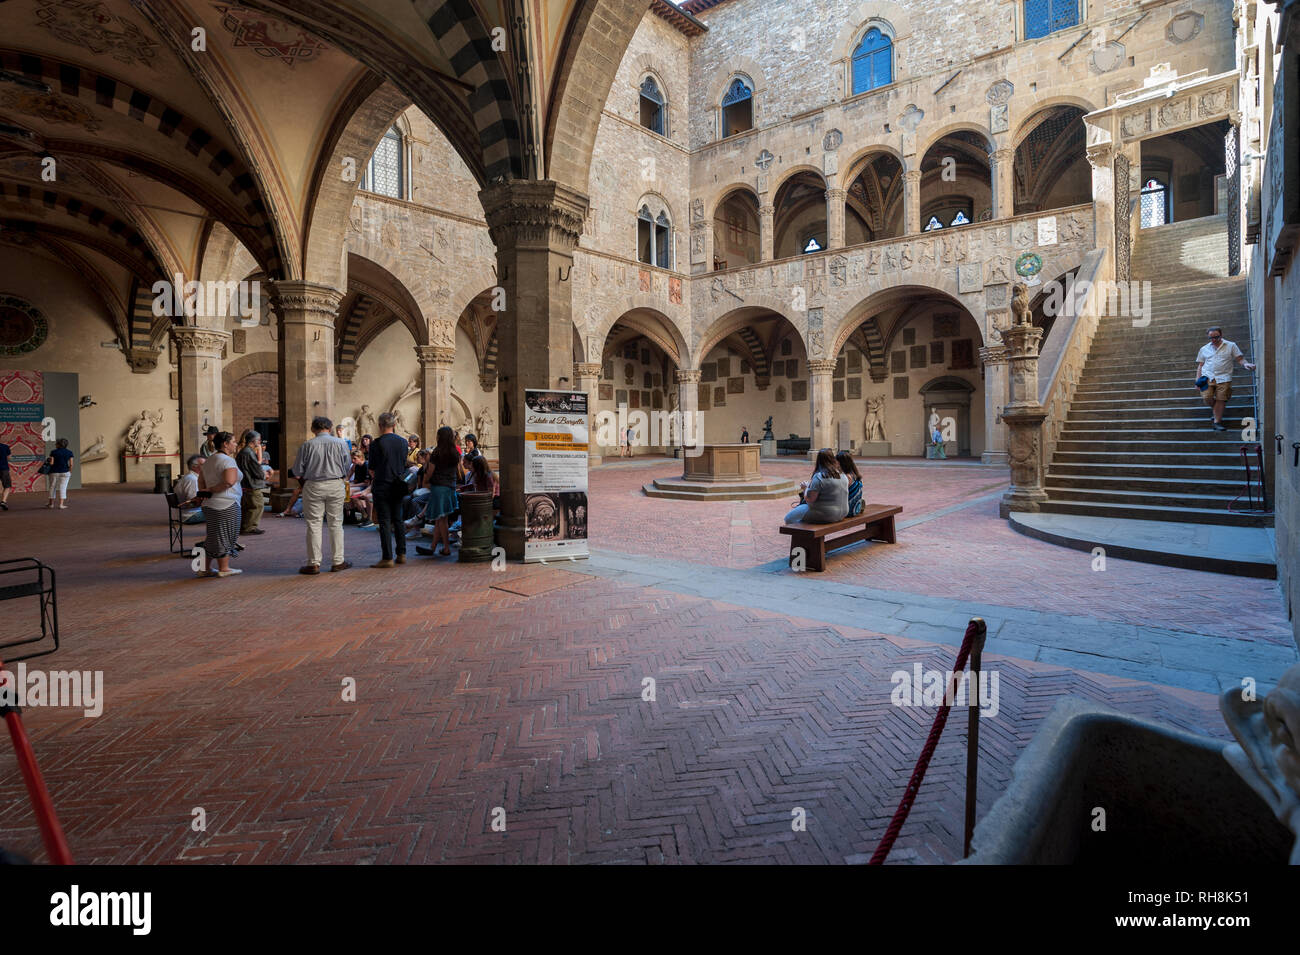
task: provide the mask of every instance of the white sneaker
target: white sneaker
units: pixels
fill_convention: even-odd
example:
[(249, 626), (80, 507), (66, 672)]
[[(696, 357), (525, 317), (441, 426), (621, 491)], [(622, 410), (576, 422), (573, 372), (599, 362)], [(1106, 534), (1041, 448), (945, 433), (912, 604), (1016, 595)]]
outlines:
[(216, 576), (222, 577), (226, 577), (234, 575), (241, 574), (243, 570), (237, 569), (231, 569), (226, 571), (218, 571)]

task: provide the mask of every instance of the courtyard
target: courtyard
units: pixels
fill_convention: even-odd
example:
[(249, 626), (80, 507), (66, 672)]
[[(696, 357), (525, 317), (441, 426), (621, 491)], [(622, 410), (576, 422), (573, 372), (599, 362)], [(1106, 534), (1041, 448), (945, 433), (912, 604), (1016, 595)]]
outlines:
[[(302, 578), (303, 522), (269, 517), (238, 559), (241, 577), (195, 580), (185, 559), (167, 554), (163, 499), (134, 484), (74, 492), (67, 512), (47, 511), (27, 496), (7, 515), (0, 558), (33, 552), (57, 568), (62, 647), (48, 667), (104, 671), (103, 715), (33, 706), (25, 720), (78, 863), (599, 863), (742, 862), (865, 863), (898, 804), (933, 711), (890, 704), (894, 672), (949, 668), (970, 615), (989, 622), (985, 668), (999, 675), (998, 711), (982, 721), (979, 816), (1005, 791), (1013, 764), (1058, 698), (1069, 694), (1199, 733), (1227, 739), (1215, 696), (1247, 676), (1269, 685), (1297, 658), (1275, 582), (1111, 560), (1094, 572), (1090, 555), (1016, 535), (996, 514), (1005, 468), (911, 460), (863, 465), (868, 498), (904, 504), (898, 544), (854, 544), (818, 575), (789, 572), (777, 528), (787, 500), (710, 504), (646, 499), (639, 487), (652, 477), (680, 472), (680, 461), (652, 458), (609, 462), (590, 471), (591, 559), (547, 566), (467, 564), (419, 556), (392, 570), (367, 569), (379, 553), (375, 532), (348, 527), (347, 555), (358, 566), (342, 574)], [(965, 720), (951, 721), (889, 863), (948, 863), (961, 857)], [(0, 779), (0, 824), (6, 848), (40, 857), (39, 838), (16, 771)], [(764, 462), (765, 474), (806, 476), (806, 463)], [(802, 809), (807, 828), (792, 830), (792, 812)]]

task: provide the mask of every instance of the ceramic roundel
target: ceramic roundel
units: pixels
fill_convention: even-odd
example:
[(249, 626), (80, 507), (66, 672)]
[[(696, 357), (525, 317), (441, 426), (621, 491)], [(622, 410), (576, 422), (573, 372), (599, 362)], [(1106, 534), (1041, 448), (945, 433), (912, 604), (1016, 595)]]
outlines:
[(1015, 263), (1015, 270), (1017, 274), (1023, 277), (1031, 277), (1038, 274), (1041, 270), (1043, 265), (1041, 257), (1037, 253), (1031, 252), (1025, 252), (1018, 256)]
[(33, 352), (45, 341), (48, 333), (48, 324), (42, 313), (27, 301), (12, 295), (0, 294), (0, 356), (12, 357)]

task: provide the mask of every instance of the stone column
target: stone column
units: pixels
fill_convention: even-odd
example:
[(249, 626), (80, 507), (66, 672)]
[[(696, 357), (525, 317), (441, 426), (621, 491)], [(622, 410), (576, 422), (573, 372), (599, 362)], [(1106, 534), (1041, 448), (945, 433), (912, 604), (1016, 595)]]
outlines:
[(984, 368), (985, 414), (985, 448), (981, 456), (982, 464), (1003, 465), (1008, 464), (1007, 443), (1007, 428), (1001, 419), (1003, 403), (1007, 400), (1008, 376), (1007, 346), (1000, 344), (993, 344), (980, 349), (979, 354)]
[(834, 447), (834, 440), (832, 428), (834, 411), (833, 406), (833, 373), (836, 366), (836, 359), (816, 359), (807, 361), (810, 374), (809, 392), (810, 402), (810, 459), (815, 459), (816, 452), (824, 447)]
[(918, 168), (903, 173), (904, 181), (904, 235), (912, 235), (921, 233), (921, 209), (920, 194), (921, 172)]
[(414, 349), (420, 367), (421, 407), (421, 418), (417, 431), (424, 446), (429, 447), (435, 445), (437, 428), (451, 423), (452, 411), (451, 387), (455, 352), (453, 348), (429, 345), (416, 345)]
[(299, 446), (311, 437), (310, 423), (315, 416), (322, 415), (333, 418), (335, 374), (334, 365), (334, 334), (338, 308), (343, 296), (340, 290), (303, 281), (270, 282), (270, 297), (278, 329), (278, 379), (281, 426), (280, 446), (274, 462), (280, 474), (280, 487), (271, 493), (273, 506), (282, 507), (292, 492), (288, 470), (295, 459)]
[(171, 333), (178, 355), (180, 395), (180, 457), (183, 470), (185, 458), (198, 450), (203, 441), (201, 432), (206, 424), (213, 424), (233, 432), (252, 427), (252, 422), (223, 422), (222, 356), (230, 336), (225, 330), (187, 326), (173, 326)]
[(1014, 215), (1014, 149), (1005, 146), (989, 153), (993, 200), (993, 219), (1005, 219)]
[(678, 397), (677, 410), (680, 416), (676, 426), (678, 439), (683, 449), (682, 455), (683, 460), (709, 440), (707, 426), (698, 409), (699, 384), (702, 374), (699, 369), (678, 369), (675, 373), (675, 379), (678, 385)]
[(845, 205), (847, 194), (846, 190), (839, 188), (830, 188), (825, 191), (825, 196), (827, 203), (827, 219), (828, 225), (827, 234), (829, 250), (843, 248), (845, 244)]
[(601, 463), (602, 458), (598, 450), (595, 421), (599, 382), (602, 367), (600, 363), (579, 362), (573, 365), (573, 379), (575, 383), (575, 391), (588, 393), (589, 423), (590, 433), (588, 458), (590, 467)]
[(770, 204), (764, 204), (759, 207), (760, 230), (760, 261), (771, 261), (774, 257), (774, 207)]
[(560, 280), (569, 274), (588, 205), (587, 198), (553, 181), (509, 180), (486, 187), (479, 194), (497, 253), (497, 274), (506, 294), (506, 309), (498, 325), (499, 349), (499, 451), (502, 509), (497, 540), (513, 560), (524, 557), (524, 446), (525, 424), (524, 393), (526, 389), (559, 389), (561, 380), (573, 374), (572, 283)]
[(1038, 346), (1043, 330), (1030, 324), (1014, 324), (1002, 332), (1009, 363), (1009, 400), (1001, 415), (1009, 428), (1008, 459), (1011, 469), (1011, 486), (1000, 502), (1000, 515), (1007, 517), (1010, 511), (1038, 511), (1047, 497), (1043, 487), (1043, 471), (1041, 426), (1046, 414), (1038, 399)]

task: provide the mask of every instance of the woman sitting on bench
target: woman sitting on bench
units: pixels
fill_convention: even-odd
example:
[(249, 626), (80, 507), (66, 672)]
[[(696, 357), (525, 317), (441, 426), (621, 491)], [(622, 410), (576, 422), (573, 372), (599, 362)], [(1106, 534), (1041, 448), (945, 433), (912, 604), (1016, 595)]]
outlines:
[(842, 520), (848, 516), (848, 502), (849, 480), (840, 470), (834, 454), (829, 448), (822, 448), (817, 455), (814, 472), (809, 482), (801, 482), (800, 503), (785, 516), (785, 524), (792, 524), (801, 522), (823, 524)]
[(864, 507), (863, 494), (863, 479), (850, 452), (842, 450), (836, 454), (836, 459), (842, 471), (849, 481), (848, 498), (848, 516), (855, 516), (861, 513)]

